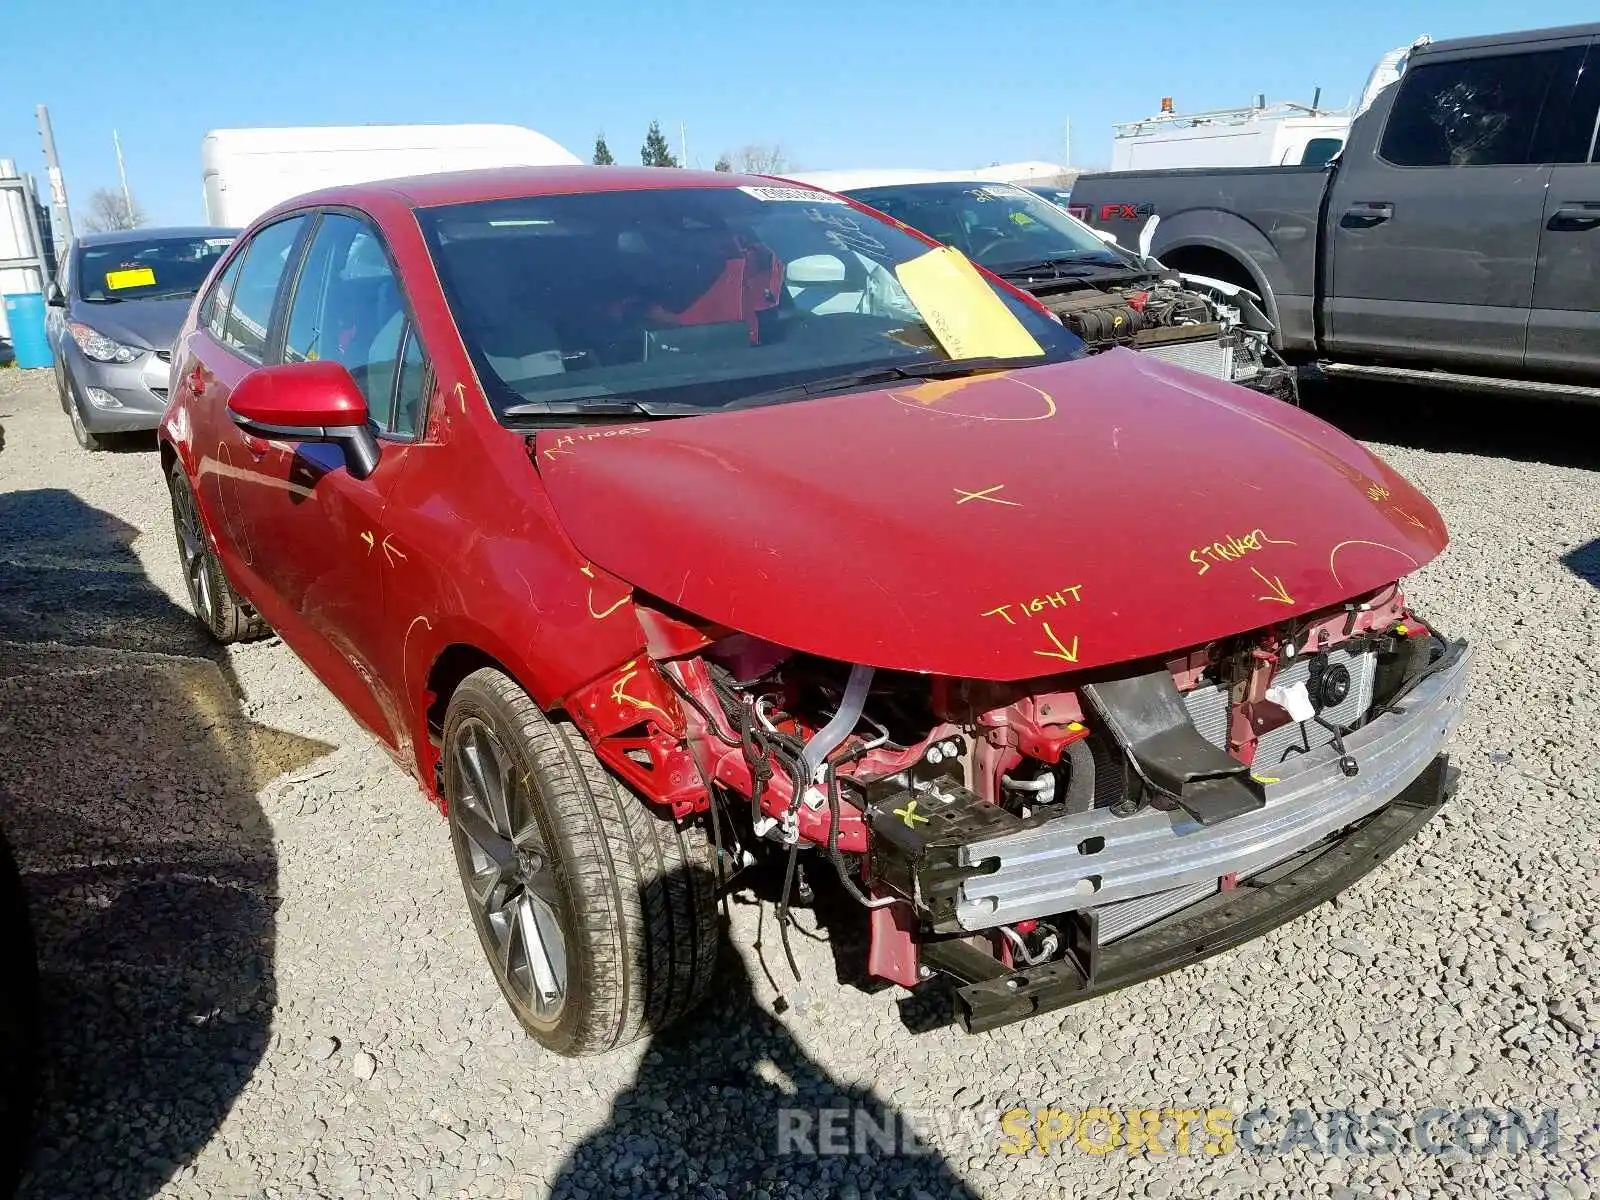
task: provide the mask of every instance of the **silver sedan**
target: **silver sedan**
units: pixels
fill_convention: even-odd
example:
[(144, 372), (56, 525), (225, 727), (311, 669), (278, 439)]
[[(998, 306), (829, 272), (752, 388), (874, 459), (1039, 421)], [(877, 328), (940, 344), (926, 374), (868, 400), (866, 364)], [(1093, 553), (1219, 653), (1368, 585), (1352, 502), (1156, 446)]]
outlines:
[(197, 291), (238, 231), (224, 228), (187, 227), (179, 228), (145, 228), (88, 235), (73, 240), (58, 281), (48, 289), (47, 332), (54, 355), (58, 394), (79, 444), (89, 450), (101, 449), (106, 434), (155, 428), (165, 408), (169, 382), (171, 344)]

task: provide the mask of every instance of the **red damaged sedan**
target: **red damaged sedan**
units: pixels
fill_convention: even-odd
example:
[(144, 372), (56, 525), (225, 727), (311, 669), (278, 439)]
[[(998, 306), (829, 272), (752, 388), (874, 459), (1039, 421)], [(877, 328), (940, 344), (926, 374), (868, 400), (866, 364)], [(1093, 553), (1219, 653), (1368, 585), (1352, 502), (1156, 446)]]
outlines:
[(276, 631), (445, 810), (472, 920), (508, 1003), (538, 1042), (565, 1055), (606, 1051), (662, 1026), (714, 988), (718, 891), (764, 859), (791, 895), (835, 876), (870, 932), (869, 970), (902, 986), (947, 974), (968, 1028), (986, 1029), (1148, 978), (1254, 936), (1327, 898), (1388, 856), (1445, 803), (1455, 777), (1443, 753), (1466, 690), (1471, 653), (1410, 609), (1401, 581), (1448, 540), (1436, 509), (1376, 457), (1298, 408), (1124, 350), (1093, 356), (1039, 304), (918, 233), (833, 194), (753, 176), (561, 167), (445, 175), (330, 190), (281, 205), (240, 237), (202, 291), (178, 340), (160, 445), (193, 609), (224, 642)]

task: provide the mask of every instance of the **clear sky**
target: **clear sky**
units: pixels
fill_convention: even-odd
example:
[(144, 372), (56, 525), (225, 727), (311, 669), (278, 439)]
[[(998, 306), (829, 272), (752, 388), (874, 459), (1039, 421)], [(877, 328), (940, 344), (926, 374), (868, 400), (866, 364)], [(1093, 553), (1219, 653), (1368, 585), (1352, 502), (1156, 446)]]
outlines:
[(48, 104), (76, 216), (94, 189), (117, 184), (111, 131), (119, 130), (132, 191), (156, 223), (196, 222), (203, 217), (199, 143), (210, 128), (314, 124), (506, 121), (539, 129), (586, 159), (601, 129), (619, 162), (635, 162), (649, 120), (658, 118), (677, 152), (680, 122), (687, 127), (690, 164), (710, 168), (718, 152), (754, 142), (781, 144), (796, 163), (812, 169), (891, 166), (958, 168), (1019, 159), (1063, 160), (1069, 122), (1074, 165), (1106, 164), (1113, 122), (1150, 115), (1167, 94), (1186, 110), (1247, 104), (1257, 94), (1306, 101), (1320, 84), (1325, 103), (1340, 105), (1357, 94), (1379, 55), (1426, 32), (1436, 39), (1592, 20), (1594, 1), (1393, 0), (1374, 5), (1171, 3), (1060, 3), (1055, 0), (779, 0), (633, 0), (275, 0), (0, 0), (0, 155), (43, 177), (33, 106)]

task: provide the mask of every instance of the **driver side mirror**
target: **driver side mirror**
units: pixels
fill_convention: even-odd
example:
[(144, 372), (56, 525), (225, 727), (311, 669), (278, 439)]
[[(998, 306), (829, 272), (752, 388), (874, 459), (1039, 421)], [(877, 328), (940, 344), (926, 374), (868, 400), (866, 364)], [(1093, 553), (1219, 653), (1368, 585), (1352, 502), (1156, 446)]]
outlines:
[(333, 443), (342, 449), (347, 469), (354, 478), (364, 479), (373, 473), (379, 460), (379, 445), (369, 425), (366, 401), (350, 372), (341, 364), (325, 360), (261, 367), (249, 373), (233, 391), (229, 403), (229, 417), (245, 432), (268, 440)]
[(66, 303), (65, 295), (57, 282), (52, 281), (46, 286), (45, 296), (47, 307), (64, 307)]

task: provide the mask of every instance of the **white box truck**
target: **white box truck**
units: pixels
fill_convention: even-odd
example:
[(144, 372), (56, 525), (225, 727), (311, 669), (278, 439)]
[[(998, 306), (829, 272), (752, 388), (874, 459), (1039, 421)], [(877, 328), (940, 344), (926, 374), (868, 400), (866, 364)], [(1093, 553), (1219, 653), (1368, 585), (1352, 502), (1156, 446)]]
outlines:
[(413, 175), (498, 166), (578, 164), (581, 160), (554, 140), (534, 130), (507, 124), (423, 124), (233, 129), (212, 130), (204, 136), (201, 151), (207, 223), (240, 228), (282, 200), (326, 187)]

